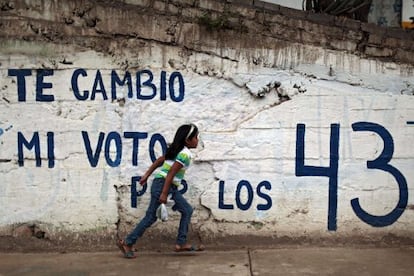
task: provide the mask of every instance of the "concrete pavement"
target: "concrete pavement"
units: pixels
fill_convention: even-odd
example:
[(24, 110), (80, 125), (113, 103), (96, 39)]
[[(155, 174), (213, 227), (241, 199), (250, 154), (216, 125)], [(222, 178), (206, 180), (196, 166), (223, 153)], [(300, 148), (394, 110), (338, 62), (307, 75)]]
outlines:
[(68, 275), (194, 275), (200, 276), (223, 275), (251, 276), (276, 275), (288, 276), (293, 275), (373, 275), (377, 276), (386, 275), (414, 275), (414, 247), (399, 248), (312, 247), (286, 247), (284, 248), (265, 249), (223, 250), (207, 250), (203, 252), (191, 253), (158, 252), (137, 252), (137, 259), (124, 259), (119, 251), (90, 253), (0, 253), (0, 275), (57, 275), (61, 276)]

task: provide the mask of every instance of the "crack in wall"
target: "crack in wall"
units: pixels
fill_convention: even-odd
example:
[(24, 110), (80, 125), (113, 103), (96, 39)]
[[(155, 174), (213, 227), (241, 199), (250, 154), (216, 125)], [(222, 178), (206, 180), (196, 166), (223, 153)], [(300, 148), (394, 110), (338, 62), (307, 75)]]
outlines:
[(119, 187), (117, 185), (113, 185), (114, 188), (116, 193), (116, 199), (117, 209), (118, 219), (115, 224), (116, 228), (116, 233), (117, 239), (123, 239), (122, 233), (123, 234), (124, 233), (123, 224), (125, 223), (122, 218), (125, 216), (125, 212), (121, 201), (122, 198), (124, 193), (125, 193), (126, 185), (123, 185)]

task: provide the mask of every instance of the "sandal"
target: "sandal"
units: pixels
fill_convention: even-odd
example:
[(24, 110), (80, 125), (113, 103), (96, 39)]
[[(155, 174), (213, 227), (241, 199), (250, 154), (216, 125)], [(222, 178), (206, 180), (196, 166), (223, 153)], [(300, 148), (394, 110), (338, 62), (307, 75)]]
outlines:
[(123, 240), (118, 240), (117, 243), (118, 248), (120, 249), (123, 254), (125, 258), (131, 259), (136, 258), (135, 254), (134, 253), (130, 248), (128, 245), (127, 246)]
[(182, 246), (176, 245), (175, 250), (175, 252), (183, 252), (200, 251), (204, 251), (205, 247), (202, 245), (197, 246), (193, 245), (188, 246), (184, 245)]

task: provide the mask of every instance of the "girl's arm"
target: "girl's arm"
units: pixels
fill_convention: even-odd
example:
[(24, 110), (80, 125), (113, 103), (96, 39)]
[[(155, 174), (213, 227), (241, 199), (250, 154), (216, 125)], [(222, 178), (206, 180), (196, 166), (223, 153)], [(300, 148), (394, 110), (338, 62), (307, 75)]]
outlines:
[(152, 164), (141, 178), (140, 181), (139, 181), (142, 186), (146, 184), (147, 182), (148, 177), (153, 173), (155, 169), (161, 166), (165, 160), (165, 156), (161, 156), (152, 163), (154, 164)]
[(159, 201), (162, 203), (166, 203), (167, 201), (167, 199), (168, 193), (174, 177), (177, 173), (183, 166), (182, 164), (178, 162), (174, 162), (172, 166), (165, 179), (165, 181), (162, 192), (160, 196)]

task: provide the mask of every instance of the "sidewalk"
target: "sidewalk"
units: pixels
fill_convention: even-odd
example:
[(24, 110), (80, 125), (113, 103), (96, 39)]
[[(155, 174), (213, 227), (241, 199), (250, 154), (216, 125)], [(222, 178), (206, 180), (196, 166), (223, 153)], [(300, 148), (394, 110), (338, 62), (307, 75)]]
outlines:
[(359, 248), (349, 247), (345, 248), (325, 247), (285, 247), (287, 248), (234, 250), (226, 251), (209, 251), (190, 253), (158, 252), (137, 252), (137, 259), (124, 259), (119, 251), (91, 253), (18, 253), (14, 254), (0, 253), (0, 275), (46, 275), (74, 275), (78, 276), (86, 275), (185, 275), (207, 276), (216, 275), (258, 276), (269, 275), (348, 275), (396, 275), (413, 275), (414, 267), (414, 248)]

